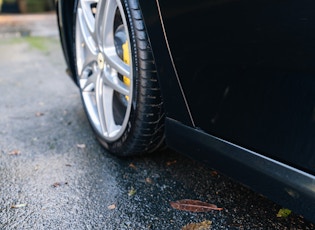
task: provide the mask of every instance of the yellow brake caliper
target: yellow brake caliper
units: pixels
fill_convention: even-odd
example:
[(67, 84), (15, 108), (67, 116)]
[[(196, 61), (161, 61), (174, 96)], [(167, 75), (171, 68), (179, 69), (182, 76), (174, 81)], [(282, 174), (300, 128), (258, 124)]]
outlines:
[[(127, 41), (122, 45), (123, 55), (123, 60), (128, 66), (130, 63), (130, 58), (128, 45), (128, 41)], [(127, 76), (123, 76), (123, 82), (128, 86), (130, 86), (130, 80)], [(127, 101), (129, 100), (129, 96), (125, 96), (125, 97)]]

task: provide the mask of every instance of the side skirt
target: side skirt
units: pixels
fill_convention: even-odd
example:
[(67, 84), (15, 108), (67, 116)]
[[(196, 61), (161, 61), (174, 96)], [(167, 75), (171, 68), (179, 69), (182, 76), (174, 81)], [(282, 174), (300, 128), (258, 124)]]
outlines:
[(215, 137), (206, 133), (201, 130), (195, 129), (184, 125), (174, 119), (166, 118), (166, 139), (168, 146), (190, 157), (205, 163), (209, 166), (232, 178), (237, 180), (259, 193), (266, 196), (277, 203), (296, 212), (301, 214), (310, 221), (315, 222), (315, 176), (302, 171), (249, 150)]

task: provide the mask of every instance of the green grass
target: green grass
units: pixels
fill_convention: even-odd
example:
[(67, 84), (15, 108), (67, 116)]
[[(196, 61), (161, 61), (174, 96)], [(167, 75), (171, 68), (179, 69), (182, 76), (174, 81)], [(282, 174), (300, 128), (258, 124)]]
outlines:
[[(26, 52), (38, 52), (46, 56), (56, 57), (55, 56), (56, 52), (57, 52), (61, 51), (61, 47), (59, 38), (53, 37), (16, 37), (14, 38), (8, 38), (0, 39), (0, 51), (2, 46), (11, 46), (22, 45), (27, 49)], [(53, 63), (58, 61), (53, 59)]]
[(31, 47), (36, 49), (45, 53), (49, 51), (49, 42), (48, 38), (38, 37), (25, 37), (21, 39), (24, 40), (31, 46), (29, 47)]
[(57, 47), (59, 44), (59, 40), (55, 38), (39, 37), (34, 37), (30, 36), (28, 37), (22, 37), (5, 39), (1, 40), (1, 44), (0, 45), (7, 45), (14, 44), (27, 43), (31, 49), (35, 49), (44, 53), (47, 54), (52, 50), (52, 47)]

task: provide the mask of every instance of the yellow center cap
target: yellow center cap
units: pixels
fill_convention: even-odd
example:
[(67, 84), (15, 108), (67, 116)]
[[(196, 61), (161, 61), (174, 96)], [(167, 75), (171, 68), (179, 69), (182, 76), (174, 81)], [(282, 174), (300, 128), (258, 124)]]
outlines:
[(104, 63), (105, 65), (104, 61), (104, 57), (102, 53), (99, 53), (97, 59), (99, 69), (103, 70), (102, 69), (104, 68)]

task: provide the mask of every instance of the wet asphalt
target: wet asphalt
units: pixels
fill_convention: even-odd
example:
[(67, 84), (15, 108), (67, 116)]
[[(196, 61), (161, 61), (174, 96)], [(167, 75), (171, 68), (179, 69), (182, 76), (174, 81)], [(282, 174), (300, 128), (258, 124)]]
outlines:
[[(65, 65), (59, 41), (55, 14), (18, 17), (0, 16), (0, 229), (181, 229), (189, 223), (197, 223), (207, 220), (212, 222), (210, 229), (315, 229), (314, 225), (295, 213), (286, 218), (276, 217), (280, 206), (200, 163), (192, 160), (170, 150), (139, 157), (127, 158), (117, 158), (106, 152), (98, 143), (92, 133), (82, 107), (78, 90), (70, 78), (66, 76)], [(194, 199), (215, 204), (224, 210), (204, 213), (196, 213), (176, 210), (171, 207), (169, 202), (182, 199)]]

